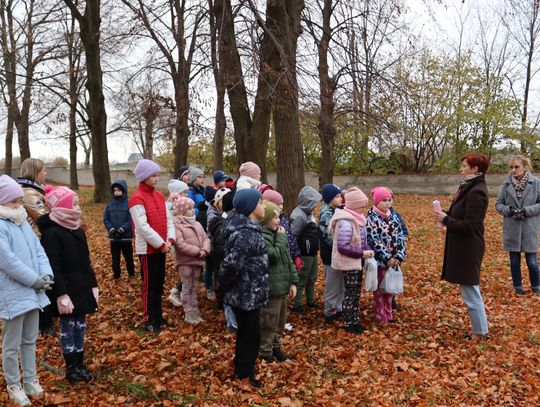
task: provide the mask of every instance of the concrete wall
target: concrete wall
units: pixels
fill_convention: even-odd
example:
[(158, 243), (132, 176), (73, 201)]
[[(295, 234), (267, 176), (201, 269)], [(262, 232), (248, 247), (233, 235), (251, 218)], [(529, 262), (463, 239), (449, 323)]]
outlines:
[[(350, 185), (356, 185), (365, 191), (370, 191), (373, 187), (381, 185), (389, 187), (397, 194), (418, 194), (441, 195), (449, 195), (454, 193), (461, 180), (461, 176), (457, 174), (450, 175), (392, 175), (370, 176), (334, 176), (334, 182), (341, 187), (346, 187)], [(47, 167), (47, 181), (69, 185), (69, 170), (59, 167)], [(487, 180), (489, 192), (492, 196), (497, 194), (507, 174), (487, 174)], [(135, 187), (137, 182), (130, 169), (123, 169), (111, 171), (111, 180), (125, 179), (130, 187)], [(90, 186), (94, 184), (91, 169), (79, 169), (78, 174), (80, 185)], [(306, 172), (305, 177), (306, 184), (318, 189), (318, 173)], [(170, 173), (162, 173), (158, 185), (160, 189), (166, 189), (170, 177)], [(276, 185), (276, 174), (269, 174), (268, 178), (271, 185)], [(14, 170), (14, 174), (19, 174), (18, 170)], [(206, 180), (211, 181), (210, 176)]]

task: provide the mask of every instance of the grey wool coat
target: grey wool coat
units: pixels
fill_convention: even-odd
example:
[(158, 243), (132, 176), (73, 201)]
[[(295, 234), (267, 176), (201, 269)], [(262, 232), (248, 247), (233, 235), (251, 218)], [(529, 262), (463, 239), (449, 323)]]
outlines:
[[(540, 180), (528, 172), (528, 180), (524, 190), (521, 201), (518, 201), (514, 187), (512, 184), (510, 174), (505, 181), (497, 197), (495, 207), (498, 212), (503, 215), (503, 249), (510, 252), (519, 252), (534, 253), (538, 252), (540, 224)], [(515, 220), (510, 215), (511, 208), (516, 209), (525, 209), (526, 214), (526, 218), (522, 220)]]

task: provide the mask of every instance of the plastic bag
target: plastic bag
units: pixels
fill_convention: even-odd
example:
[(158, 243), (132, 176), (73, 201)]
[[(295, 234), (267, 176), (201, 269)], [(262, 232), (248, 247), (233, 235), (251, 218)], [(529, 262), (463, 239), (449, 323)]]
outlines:
[(364, 268), (364, 274), (365, 290), (373, 292), (377, 290), (378, 286), (377, 267), (377, 261), (373, 258), (369, 258), (365, 260), (363, 270)]
[(386, 272), (379, 288), (384, 292), (388, 294), (403, 294), (403, 275), (401, 270), (399, 266), (389, 268)]

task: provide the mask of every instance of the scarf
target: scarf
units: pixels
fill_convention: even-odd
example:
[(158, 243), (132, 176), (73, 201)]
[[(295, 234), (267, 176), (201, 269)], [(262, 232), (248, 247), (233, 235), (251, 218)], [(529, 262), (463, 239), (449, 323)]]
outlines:
[(16, 209), (8, 207), (4, 205), (0, 205), (0, 218), (4, 218), (9, 220), (13, 222), (19, 226), (27, 219), (27, 213), (25, 209), (22, 205)]
[(360, 214), (350, 209), (347, 208), (343, 209), (353, 216), (358, 224), (362, 227), (364, 227), (366, 223), (366, 219), (364, 215), (362, 214)]
[(470, 183), (470, 181), (474, 179), (483, 175), (483, 173), (482, 172), (478, 172), (480, 173), (471, 174), (463, 176), (462, 180), (459, 186), (461, 188), (466, 185)]
[(181, 218), (187, 222), (191, 224), (194, 224), (196, 220), (196, 217), (194, 216), (189, 216), (191, 217), (187, 216), (181, 215)]
[(519, 201), (520, 199), (521, 201), (523, 194), (524, 190), (528, 181), (528, 173), (529, 172), (525, 173), (523, 177), (519, 180), (513, 177), (511, 177), (511, 182), (515, 189), (516, 195)]
[(51, 209), (49, 216), (52, 221), (65, 228), (70, 230), (74, 230), (79, 229), (80, 225), (81, 218), (82, 212), (80, 209), (71, 209), (56, 207)]
[(390, 210), (388, 210), (385, 212), (381, 211), (380, 209), (375, 206), (373, 208), (375, 212), (376, 213), (380, 215), (383, 219), (387, 219), (389, 218), (391, 214)]

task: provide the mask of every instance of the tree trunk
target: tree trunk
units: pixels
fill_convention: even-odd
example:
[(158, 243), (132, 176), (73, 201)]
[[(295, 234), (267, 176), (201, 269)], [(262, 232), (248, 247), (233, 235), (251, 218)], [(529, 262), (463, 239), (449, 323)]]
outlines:
[(176, 121), (175, 125), (176, 131), (176, 143), (173, 150), (174, 152), (174, 174), (177, 174), (181, 166), (186, 165), (188, 160), (189, 138), (190, 133), (188, 117), (189, 117), (189, 107), (190, 105), (187, 85), (177, 78), (175, 81), (175, 93), (176, 115)]
[(153, 160), (153, 139), (154, 125), (156, 118), (153, 116), (147, 115), (145, 118), (145, 124), (144, 157), (148, 159)]
[(77, 140), (76, 109), (77, 103), (76, 80), (73, 76), (73, 74), (70, 74), (70, 100), (71, 100), (69, 116), (69, 135), (70, 175), (70, 188), (73, 190), (79, 190), (77, 168)]
[(11, 176), (12, 174), (13, 152), (12, 154), (13, 146), (12, 148), (13, 138), (13, 130), (14, 124), (13, 120), (11, 116), (8, 111), (7, 120), (7, 125), (5, 143), (5, 157), (4, 170), (4, 174)]

